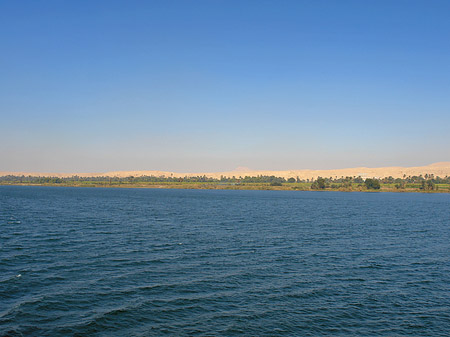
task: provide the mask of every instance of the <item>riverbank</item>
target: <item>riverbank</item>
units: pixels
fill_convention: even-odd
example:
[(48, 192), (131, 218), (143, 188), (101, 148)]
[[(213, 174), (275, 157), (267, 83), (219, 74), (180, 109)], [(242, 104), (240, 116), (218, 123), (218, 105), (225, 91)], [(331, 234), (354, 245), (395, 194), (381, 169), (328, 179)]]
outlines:
[(247, 183), (243, 184), (229, 184), (210, 182), (139, 182), (133, 183), (101, 182), (82, 182), (60, 183), (9, 183), (1, 182), (0, 186), (41, 186), (64, 187), (78, 187), (82, 188), (86, 187), (97, 188), (142, 188), (165, 189), (198, 189), (221, 190), (264, 190), (287, 191), (327, 191), (350, 192), (388, 192), (403, 193), (407, 192), (418, 193), (450, 193), (450, 184), (437, 184), (434, 190), (425, 190), (420, 188), (420, 184), (411, 184), (402, 188), (397, 188), (392, 184), (381, 184), (379, 189), (369, 189), (361, 184), (353, 184), (350, 186), (340, 186), (336, 185), (332, 187), (327, 187), (320, 189), (313, 189), (311, 183), (284, 183), (279, 186), (274, 186), (270, 184)]

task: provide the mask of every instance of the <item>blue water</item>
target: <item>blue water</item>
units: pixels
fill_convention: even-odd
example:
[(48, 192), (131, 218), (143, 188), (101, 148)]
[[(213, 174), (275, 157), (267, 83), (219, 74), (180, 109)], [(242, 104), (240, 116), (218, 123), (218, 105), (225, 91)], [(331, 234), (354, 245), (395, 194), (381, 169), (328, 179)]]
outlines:
[(274, 336), (361, 335), (394, 336), (399, 335), (448, 336), (450, 331), (450, 194), (241, 191), (65, 188), (61, 187), (4, 187), (0, 188), (0, 336)]

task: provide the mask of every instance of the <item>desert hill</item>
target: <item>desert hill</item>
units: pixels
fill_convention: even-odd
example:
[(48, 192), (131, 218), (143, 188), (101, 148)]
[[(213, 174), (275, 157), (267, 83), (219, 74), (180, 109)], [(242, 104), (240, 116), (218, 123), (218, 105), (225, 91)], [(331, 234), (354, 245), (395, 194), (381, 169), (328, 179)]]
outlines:
[(239, 167), (233, 171), (205, 173), (206, 172), (190, 173), (185, 173), (165, 171), (114, 171), (102, 173), (51, 173), (29, 172), (4, 172), (0, 171), (0, 176), (12, 175), (19, 176), (64, 177), (78, 176), (83, 177), (95, 177), (104, 176), (108, 177), (151, 176), (179, 177), (194, 176), (206, 176), (212, 178), (219, 178), (223, 176), (227, 177), (254, 176), (262, 175), (273, 176), (288, 178), (293, 177), (303, 179), (315, 179), (320, 176), (322, 177), (361, 176), (365, 178), (381, 178), (391, 176), (395, 178), (401, 178), (405, 176), (417, 176), (421, 175), (425, 176), (425, 174), (443, 177), (450, 176), (450, 162), (440, 162), (425, 166), (413, 167), (387, 167), (371, 168), (363, 167), (340, 169), (316, 170), (309, 169), (276, 171), (268, 170), (253, 170), (243, 167)]

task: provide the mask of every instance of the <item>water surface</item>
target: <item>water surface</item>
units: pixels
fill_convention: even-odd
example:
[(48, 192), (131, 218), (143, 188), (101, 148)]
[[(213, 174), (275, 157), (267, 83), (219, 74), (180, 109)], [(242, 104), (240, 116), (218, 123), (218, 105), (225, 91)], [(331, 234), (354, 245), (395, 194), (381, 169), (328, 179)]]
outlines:
[(0, 335), (8, 336), (207, 336), (364, 335), (391, 336), (396, 335), (447, 336), (450, 332), (450, 194), (390, 193), (347, 193), (337, 192), (116, 189), (0, 186)]

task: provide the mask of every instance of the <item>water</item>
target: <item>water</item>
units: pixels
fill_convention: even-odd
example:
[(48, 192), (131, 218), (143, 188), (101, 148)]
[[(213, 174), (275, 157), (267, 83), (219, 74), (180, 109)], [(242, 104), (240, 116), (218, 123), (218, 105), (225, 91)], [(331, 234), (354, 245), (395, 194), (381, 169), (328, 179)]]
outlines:
[(238, 336), (397, 335), (446, 336), (450, 334), (450, 194), (423, 194), (256, 191), (231, 191), (25, 187), (5, 187), (0, 188), (0, 336)]

